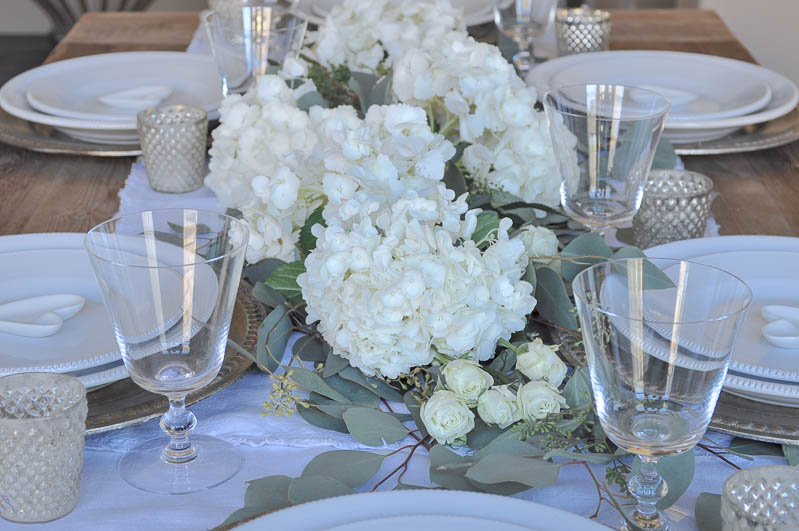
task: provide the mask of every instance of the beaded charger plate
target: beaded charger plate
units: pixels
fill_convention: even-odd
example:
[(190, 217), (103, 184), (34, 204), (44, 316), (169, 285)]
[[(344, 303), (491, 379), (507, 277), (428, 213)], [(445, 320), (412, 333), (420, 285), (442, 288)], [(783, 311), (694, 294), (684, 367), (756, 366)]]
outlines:
[[(86, 424), (86, 434), (92, 434), (117, 429), (141, 423), (161, 415), (168, 410), (168, 399), (164, 396), (146, 391), (135, 384), (129, 377), (88, 393), (88, 414)], [(252, 287), (243, 281), (239, 288), (233, 313), (229, 335), (230, 340), (241, 346), (249, 352), (254, 352), (257, 340), (257, 331), (265, 316), (264, 307), (251, 296)], [(191, 404), (210, 396), (240, 379), (253, 362), (228, 346), (222, 367), (216, 377), (210, 384), (187, 397), (187, 404)]]
[[(799, 445), (799, 408), (788, 407), (764, 403), (722, 392), (717, 403), (709, 428), (720, 432), (755, 440), (773, 443)], [(559, 353), (571, 364), (577, 366), (585, 365), (585, 352), (578, 344), (580, 337), (551, 328), (553, 342), (562, 344)]]

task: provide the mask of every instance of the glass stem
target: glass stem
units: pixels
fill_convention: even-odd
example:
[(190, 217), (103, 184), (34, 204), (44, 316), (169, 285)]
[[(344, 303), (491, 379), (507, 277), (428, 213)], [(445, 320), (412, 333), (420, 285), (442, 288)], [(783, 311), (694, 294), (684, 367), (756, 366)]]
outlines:
[(161, 418), (160, 427), (170, 436), (170, 441), (163, 451), (162, 458), (165, 462), (172, 464), (186, 464), (197, 457), (196, 447), (192, 445), (189, 439), (189, 435), (196, 425), (196, 418), (194, 414), (185, 408), (185, 395), (178, 398), (169, 397), (169, 409)]
[(666, 495), (668, 488), (666, 483), (659, 475), (657, 471), (658, 458), (649, 456), (639, 456), (641, 463), (640, 471), (629, 480), (629, 489), (632, 495), (636, 498), (638, 505), (633, 514), (633, 519), (638, 526), (644, 529), (665, 529), (665, 523), (658, 511), (656, 505), (659, 500)]
[(521, 37), (516, 40), (519, 50), (512, 58), (518, 74), (524, 79), (525, 76), (529, 71), (535, 61), (533, 53), (533, 49), (532, 38), (525, 37)]

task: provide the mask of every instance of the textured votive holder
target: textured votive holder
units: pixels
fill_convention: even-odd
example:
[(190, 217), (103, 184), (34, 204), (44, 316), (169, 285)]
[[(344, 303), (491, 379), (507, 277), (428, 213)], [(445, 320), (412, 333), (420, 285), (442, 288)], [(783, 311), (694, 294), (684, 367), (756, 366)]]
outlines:
[(788, 466), (764, 466), (745, 469), (732, 474), (724, 483), (721, 505), (722, 527), (723, 531), (785, 531), (799, 529), (799, 468)]
[(79, 497), (87, 405), (85, 388), (78, 379), (64, 374), (36, 373), (21, 373), (0, 378), (0, 516), (10, 521), (30, 523), (51, 521), (67, 514), (76, 506)]
[(648, 179), (641, 206), (633, 220), (633, 233), (634, 243), (642, 249), (674, 241), (702, 237), (705, 231), (712, 201), (714, 197), (712, 180), (701, 174), (683, 170), (652, 170)]
[(137, 115), (137, 123), (143, 156), (150, 185), (157, 192), (178, 193), (186, 193), (200, 188), (207, 173), (206, 164), (206, 151), (208, 127), (207, 113), (202, 109), (184, 105), (173, 105), (144, 110)]
[(611, 16), (609, 12), (602, 10), (588, 8), (558, 9), (555, 18), (555, 27), (558, 55), (562, 56), (590, 52), (605, 51), (609, 49), (611, 30)]

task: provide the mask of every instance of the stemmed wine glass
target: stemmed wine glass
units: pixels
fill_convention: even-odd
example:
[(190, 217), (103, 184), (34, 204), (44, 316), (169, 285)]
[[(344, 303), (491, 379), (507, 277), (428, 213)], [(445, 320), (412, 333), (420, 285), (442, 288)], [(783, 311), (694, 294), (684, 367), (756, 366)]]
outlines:
[(498, 29), (514, 41), (519, 49), (512, 59), (519, 75), (523, 78), (535, 63), (535, 59), (533, 51), (533, 39), (543, 34), (551, 20), (557, 0), (494, 0), (494, 20)]
[(601, 232), (611, 227), (617, 227), (632, 220), (642, 201), (645, 186), (670, 105), (667, 99), (657, 93), (641, 88), (620, 85), (584, 84), (551, 89), (544, 96), (543, 101), (546, 112), (557, 165), (561, 176), (560, 196), (562, 205), (567, 214), (590, 228)]
[(241, 221), (217, 213), (186, 209), (172, 209), (142, 212), (122, 216), (100, 224), (89, 231), (84, 242), (113, 323), (114, 331), (123, 361), (133, 381), (147, 391), (167, 395), (170, 409), (161, 418), (161, 427), (169, 437), (169, 442), (159, 438), (145, 442), (129, 451), (119, 462), (119, 472), (127, 482), (142, 490), (158, 493), (183, 494), (207, 489), (224, 482), (238, 472), (242, 462), (239, 452), (227, 442), (208, 436), (188, 437), (198, 421), (185, 406), (186, 395), (211, 383), (222, 366), (231, 319), (248, 239), (248, 228)]
[(649, 530), (669, 530), (668, 520), (657, 511), (656, 502), (667, 493), (667, 486), (655, 468), (660, 457), (691, 450), (703, 436), (710, 421), (725, 378), (734, 342), (751, 300), (751, 290), (742, 280), (720, 269), (688, 261), (634, 258), (604, 262), (582, 270), (572, 283), (584, 341), (598, 418), (608, 437), (619, 447), (638, 456), (642, 463), (639, 473), (630, 478), (629, 489), (639, 504), (628, 517), (639, 527)]

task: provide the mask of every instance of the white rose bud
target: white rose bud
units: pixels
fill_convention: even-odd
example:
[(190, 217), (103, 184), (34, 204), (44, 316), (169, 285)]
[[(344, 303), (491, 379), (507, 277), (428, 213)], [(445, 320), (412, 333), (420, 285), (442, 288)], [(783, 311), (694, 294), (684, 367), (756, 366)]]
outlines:
[(545, 380), (555, 388), (559, 387), (566, 375), (567, 371), (567, 366), (558, 356), (555, 351), (557, 347), (548, 346), (543, 343), (540, 338), (536, 338), (534, 341), (520, 347), (516, 363), (516, 368), (531, 380)]
[(556, 255), (558, 251), (558, 241), (554, 232), (544, 227), (532, 226), (527, 226), (520, 231), (519, 237), (523, 242), (530, 260), (544, 264), (549, 264), (558, 260), (551, 258), (540, 258), (543, 257), (550, 257)]
[(522, 418), (522, 411), (516, 396), (509, 390), (507, 385), (496, 386), (486, 391), (479, 397), (477, 407), (478, 413), (482, 420), (489, 424), (496, 424), (499, 428), (503, 429)]
[(459, 359), (448, 362), (442, 372), (445, 378), (447, 388), (455, 393), (470, 407), (474, 407), (477, 403), (478, 398), (484, 391), (492, 386), (494, 382), (492, 376), (480, 368), (479, 364), (471, 360), (465, 359)]
[(531, 381), (520, 388), (517, 394), (517, 398), (524, 417), (531, 421), (545, 418), (549, 413), (557, 413), (563, 408), (567, 407), (565, 398), (560, 395), (557, 389), (546, 382), (542, 381)]
[(474, 415), (467, 405), (452, 391), (439, 390), (435, 392), (431, 398), (421, 406), (420, 415), (427, 432), (441, 444), (450, 444), (469, 433), (474, 427)]

